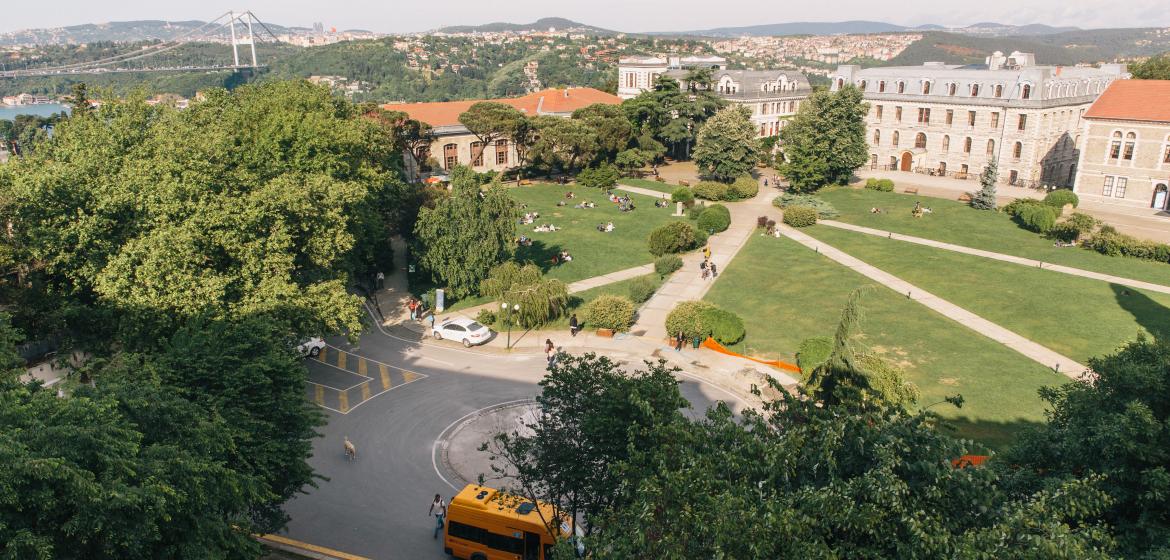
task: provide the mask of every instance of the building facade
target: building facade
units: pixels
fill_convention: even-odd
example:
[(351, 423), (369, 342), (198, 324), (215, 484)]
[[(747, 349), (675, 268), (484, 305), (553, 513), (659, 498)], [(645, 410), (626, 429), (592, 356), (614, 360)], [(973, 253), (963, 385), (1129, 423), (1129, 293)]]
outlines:
[[(501, 172), (516, 166), (519, 160), (515, 144), (509, 138), (500, 138), (485, 148), (481, 148), (480, 140), (459, 122), (458, 117), (481, 99), (446, 102), (384, 104), (382, 109), (406, 113), (409, 117), (431, 126), (434, 138), (428, 150), (418, 159), (409, 153), (404, 154), (405, 171), (410, 178), (418, 180), (426, 173), (444, 174), (457, 165), (466, 165), (478, 172), (496, 171)], [(528, 116), (546, 115), (567, 118), (576, 110), (598, 103), (617, 105), (621, 102), (617, 96), (591, 88), (554, 88), (532, 93), (521, 97), (485, 100), (511, 105)]]
[(861, 89), (870, 107), (867, 124), (871, 168), (913, 172), (964, 179), (977, 177), (990, 161), (998, 162), (999, 182), (1023, 187), (1071, 187), (1075, 181), (1083, 114), (1113, 80), (1128, 77), (1124, 64), (1105, 64), (1099, 68), (1038, 66), (1032, 54), (1016, 52), (1006, 56), (997, 51), (982, 65), (949, 65), (927, 61), (923, 66), (867, 68), (843, 64), (831, 77), (834, 92), (850, 84)]
[[(619, 83), (618, 96), (626, 100), (650, 89), (659, 76), (669, 76), (678, 81), (682, 89), (690, 91), (709, 90), (730, 103), (746, 107), (751, 113), (751, 119), (760, 137), (773, 136), (779, 133), (811, 92), (811, 87), (805, 75), (793, 70), (724, 70), (726, 60), (720, 57), (692, 57), (682, 58), (632, 57), (619, 60)], [(709, 84), (692, 83), (687, 78), (695, 68), (707, 68), (711, 70), (711, 80)]]
[(1083, 199), (1134, 207), (1146, 207), (1165, 211), (1170, 210), (1170, 101), (1170, 80), (1125, 80), (1112, 83), (1085, 114), (1082, 132), (1083, 142), (1074, 191)]

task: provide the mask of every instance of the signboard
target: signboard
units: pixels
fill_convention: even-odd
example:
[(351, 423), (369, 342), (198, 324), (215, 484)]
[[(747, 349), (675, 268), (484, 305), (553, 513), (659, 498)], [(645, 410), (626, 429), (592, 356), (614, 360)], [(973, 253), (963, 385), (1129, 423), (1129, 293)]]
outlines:
[(444, 311), (445, 303), (445, 293), (443, 289), (436, 289), (435, 292), (436, 299), (435, 308), (437, 313), (441, 313)]

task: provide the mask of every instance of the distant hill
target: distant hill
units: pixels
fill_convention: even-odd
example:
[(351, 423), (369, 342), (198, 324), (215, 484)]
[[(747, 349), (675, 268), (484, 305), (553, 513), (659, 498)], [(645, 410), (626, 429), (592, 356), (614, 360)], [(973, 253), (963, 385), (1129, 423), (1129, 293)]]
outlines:
[(1076, 27), (1056, 27), (1040, 24), (1031, 24), (1019, 26), (989, 22), (978, 23), (962, 28), (950, 28), (936, 24), (926, 24), (913, 27), (881, 22), (856, 20), (837, 22), (795, 22), (735, 27), (725, 27), (683, 32), (671, 32), (653, 33), (659, 35), (689, 35), (713, 37), (766, 36), (861, 34), (904, 32), (945, 31), (954, 33), (993, 36), (1025, 36), (1053, 34), (1076, 30)]
[[(157, 40), (166, 41), (180, 37), (206, 24), (206, 22), (194, 20), (184, 21), (139, 20), (133, 21), (87, 24), (57, 28), (31, 29), (0, 33), (0, 45), (35, 44), (43, 45), (64, 44), (79, 44), (99, 42), (132, 42), (148, 40)], [(266, 26), (275, 34), (310, 31), (306, 28), (286, 27), (265, 22)], [(227, 29), (222, 29), (213, 35), (228, 35)]]
[(937, 61), (955, 64), (982, 63), (986, 56), (997, 50), (1007, 53), (1015, 50), (1034, 53), (1038, 63), (1064, 65), (1107, 61), (1152, 55), (1170, 51), (1170, 37), (1154, 28), (1132, 29), (1119, 29), (1075, 30), (1043, 35), (1021, 36), (983, 36), (942, 32), (928, 32), (885, 65), (918, 65), (928, 61)]
[(476, 33), (523, 32), (544, 31), (555, 29), (559, 31), (566, 31), (570, 30), (593, 33), (600, 35), (611, 35), (617, 32), (577, 22), (563, 18), (550, 17), (538, 19), (534, 22), (526, 24), (519, 24), (500, 22), (491, 23), (480, 25), (465, 25), (444, 27), (437, 30), (438, 32), (451, 33)]

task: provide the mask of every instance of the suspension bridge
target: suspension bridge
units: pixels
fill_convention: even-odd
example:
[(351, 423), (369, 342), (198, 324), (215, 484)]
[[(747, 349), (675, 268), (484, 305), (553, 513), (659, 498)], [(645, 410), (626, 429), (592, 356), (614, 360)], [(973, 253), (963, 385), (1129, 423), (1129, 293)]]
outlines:
[[(95, 60), (62, 65), (0, 71), (0, 78), (142, 72), (199, 72), (252, 70), (265, 67), (257, 60), (256, 45), (257, 39), (265, 35), (275, 42), (277, 38), (266, 25), (250, 11), (237, 12), (229, 11), (197, 28), (165, 42), (145, 46), (138, 50)], [(231, 64), (181, 64), (167, 61), (165, 54), (193, 42), (208, 40), (213, 37), (220, 38), (226, 33), (230, 36), (231, 54)], [(263, 33), (254, 34), (254, 27), (259, 27)], [(241, 60), (241, 48), (245, 49)]]

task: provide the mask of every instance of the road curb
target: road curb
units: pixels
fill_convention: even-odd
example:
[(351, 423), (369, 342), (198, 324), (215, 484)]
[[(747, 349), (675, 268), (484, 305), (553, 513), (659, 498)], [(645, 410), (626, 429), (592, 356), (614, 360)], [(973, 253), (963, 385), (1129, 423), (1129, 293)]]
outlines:
[(372, 560), (372, 559), (343, 552), (277, 535), (269, 534), (255, 536), (254, 538), (265, 545), (278, 550), (314, 560)]

